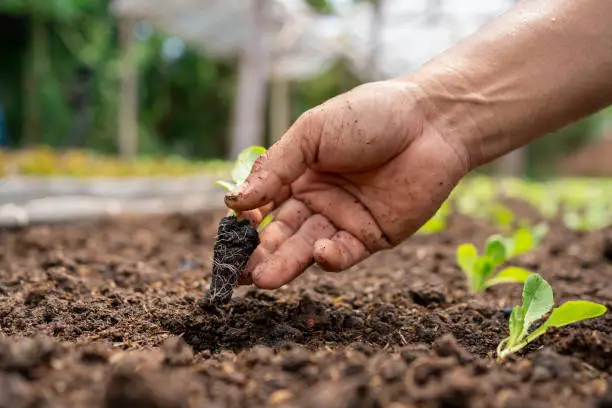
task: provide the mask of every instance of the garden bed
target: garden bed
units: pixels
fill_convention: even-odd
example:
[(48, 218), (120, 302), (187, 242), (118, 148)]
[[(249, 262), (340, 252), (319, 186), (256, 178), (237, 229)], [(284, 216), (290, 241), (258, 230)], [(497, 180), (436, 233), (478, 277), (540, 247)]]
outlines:
[[(73, 226), (40, 226), (0, 232), (0, 380), (0, 407), (339, 407), (612, 407), (612, 389), (609, 382), (612, 371), (612, 314), (552, 331), (503, 363), (495, 362), (495, 348), (507, 335), (509, 308), (520, 303), (521, 285), (500, 285), (473, 296), (466, 292), (466, 279), (456, 264), (455, 249), (466, 240), (481, 245), (494, 230), (484, 224), (459, 215), (450, 216), (445, 230), (433, 235), (416, 236), (394, 250), (381, 253), (342, 274), (328, 274), (313, 268), (292, 284), (277, 291), (261, 291), (248, 287), (238, 288), (230, 304), (216, 310), (197, 306), (210, 281), (212, 249), (218, 221), (225, 215), (221, 212), (186, 215), (135, 217)], [(554, 287), (556, 303), (579, 298), (612, 306), (612, 227), (592, 232), (574, 232), (553, 223), (542, 245), (512, 262), (541, 274)]]

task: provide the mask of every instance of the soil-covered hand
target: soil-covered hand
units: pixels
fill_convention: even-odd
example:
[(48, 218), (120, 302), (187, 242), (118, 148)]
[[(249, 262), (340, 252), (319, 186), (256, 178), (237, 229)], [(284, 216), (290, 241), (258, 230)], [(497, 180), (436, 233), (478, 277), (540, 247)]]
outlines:
[(256, 162), (245, 184), (235, 192), (227, 193), (226, 204), (232, 209), (241, 211), (254, 210), (262, 213), (273, 212), (275, 219), (260, 235), (261, 243), (253, 254), (241, 283), (252, 283), (261, 288), (277, 288), (293, 280), (314, 262), (329, 271), (339, 271), (349, 268), (375, 252), (393, 247), (412, 234), (433, 215), (457, 183), (468, 172), (469, 162), (465, 148), (442, 129), (436, 129), (428, 119), (435, 113), (426, 107), (426, 95), (413, 83), (398, 80), (369, 83), (334, 98), (302, 115), (279, 141), (275, 144)]

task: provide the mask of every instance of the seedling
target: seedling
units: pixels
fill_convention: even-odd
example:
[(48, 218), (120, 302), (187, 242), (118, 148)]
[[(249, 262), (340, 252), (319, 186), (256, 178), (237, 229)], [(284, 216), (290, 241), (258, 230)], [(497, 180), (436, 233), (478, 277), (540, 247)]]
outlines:
[(265, 153), (266, 149), (260, 146), (252, 146), (245, 149), (238, 155), (231, 172), (232, 181), (217, 180), (214, 184), (222, 187), (228, 191), (233, 191), (244, 182), (250, 173), (253, 166), (258, 157)]
[(494, 237), (500, 240), (505, 245), (505, 259), (510, 259), (528, 252), (532, 250), (539, 245), (548, 231), (548, 226), (544, 223), (540, 223), (531, 229), (526, 226), (519, 228), (509, 237), (503, 237), (499, 235), (494, 235)]
[(588, 231), (606, 227), (612, 223), (612, 208), (608, 208), (608, 203), (601, 201), (594, 201), (580, 210), (577, 209), (568, 211), (563, 214), (563, 221), (568, 228), (579, 231)]
[(473, 244), (469, 243), (460, 245), (457, 250), (457, 262), (467, 278), (470, 292), (474, 293), (482, 291), (491, 286), (504, 283), (523, 283), (531, 274), (529, 270), (514, 266), (510, 266), (503, 269), (496, 275), (492, 276), (496, 268), (507, 260), (507, 250), (503, 241), (500, 236), (494, 235), (487, 240), (484, 255), (479, 255), (477, 248)]
[(440, 207), (436, 212), (416, 233), (420, 235), (425, 235), (437, 233), (444, 230), (447, 225), (447, 218), (450, 214), (452, 209), (450, 201), (446, 200)]
[[(229, 214), (220, 221), (218, 228), (217, 239), (214, 246), (213, 255), (212, 278), (210, 288), (205, 298), (209, 304), (221, 304), (226, 303), (230, 300), (237, 282), (244, 270), (251, 255), (259, 244), (259, 232), (272, 221), (272, 215), (267, 215), (256, 230), (246, 219), (240, 219), (240, 213), (230, 209)], [(246, 180), (256, 159), (266, 151), (265, 147), (253, 146), (242, 151), (235, 162), (231, 173), (232, 181), (218, 181), (214, 183), (230, 191), (235, 189)]]
[(522, 295), (522, 306), (515, 306), (509, 318), (509, 336), (501, 341), (497, 349), (498, 360), (502, 360), (509, 355), (522, 349), (528, 344), (547, 332), (548, 328), (560, 327), (584, 320), (599, 317), (607, 312), (607, 307), (594, 302), (580, 300), (568, 301), (553, 310), (547, 320), (534, 331), (530, 332), (531, 326), (549, 312), (554, 304), (553, 291), (550, 285), (539, 274), (533, 274), (525, 280)]

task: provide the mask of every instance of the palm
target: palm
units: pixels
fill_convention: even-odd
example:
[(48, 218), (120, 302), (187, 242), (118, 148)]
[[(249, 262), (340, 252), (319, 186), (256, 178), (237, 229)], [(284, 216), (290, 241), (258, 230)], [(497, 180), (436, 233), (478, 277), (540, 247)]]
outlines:
[(348, 268), (373, 253), (394, 246), (413, 233), (430, 218), (466, 171), (466, 164), (439, 133), (428, 124), (423, 113), (414, 105), (407, 88), (374, 84), (333, 99), (313, 110), (299, 120), (253, 169), (246, 192), (231, 198), (234, 209), (247, 210), (273, 202), (275, 219), (260, 235), (261, 243), (253, 255), (248, 270), (251, 274), (243, 283), (254, 281), (260, 288), (276, 288), (292, 280), (315, 261), (326, 270), (337, 271)]

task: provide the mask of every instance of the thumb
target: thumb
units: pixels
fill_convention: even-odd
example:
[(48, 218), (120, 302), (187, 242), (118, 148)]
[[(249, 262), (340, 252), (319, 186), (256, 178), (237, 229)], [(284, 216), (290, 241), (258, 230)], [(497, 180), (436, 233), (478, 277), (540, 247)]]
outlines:
[(253, 210), (276, 200), (281, 194), (283, 187), (288, 186), (306, 171), (307, 166), (312, 163), (318, 148), (319, 136), (313, 139), (312, 124), (316, 122), (311, 112), (307, 112), (299, 118), (289, 130), (265, 153), (257, 159), (244, 183), (235, 190), (225, 195), (225, 202), (228, 207), (237, 211)]

